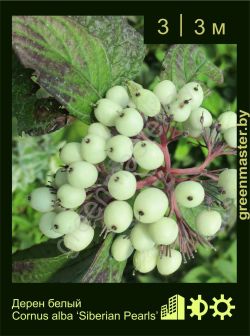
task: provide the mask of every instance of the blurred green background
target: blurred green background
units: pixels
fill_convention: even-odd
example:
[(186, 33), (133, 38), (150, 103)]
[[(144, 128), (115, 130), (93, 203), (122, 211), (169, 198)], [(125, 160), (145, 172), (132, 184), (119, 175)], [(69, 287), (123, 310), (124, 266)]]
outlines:
[[(46, 240), (41, 234), (38, 228), (40, 214), (28, 207), (27, 196), (31, 190), (47, 182), (59, 166), (58, 151), (65, 141), (80, 141), (86, 132), (87, 126), (78, 121), (63, 129), (47, 135), (35, 137), (26, 136), (18, 137), (13, 133), (13, 159), (12, 170), (13, 180), (12, 184), (13, 200), (13, 219), (12, 223), (13, 233), (13, 253), (18, 250), (22, 250)], [(144, 275), (133, 275), (133, 264), (129, 261), (124, 276), (124, 282), (140, 282), (144, 283), (153, 282), (203, 282), (211, 283), (220, 282), (225, 283), (237, 281), (236, 263), (236, 231), (234, 218), (230, 215), (224, 228), (213, 242), (216, 251), (199, 247), (196, 257), (183, 266), (180, 271), (167, 279), (162, 277), (156, 272)], [(204, 101), (203, 106), (210, 110), (215, 118), (224, 111), (229, 110), (236, 111), (236, 85), (237, 45), (219, 44), (221, 45), (203, 45), (209, 58), (224, 71), (224, 84), (219, 87), (214, 86), (210, 83), (212, 94)], [(161, 71), (161, 63), (169, 45), (155, 45), (147, 45), (147, 54), (141, 72), (136, 80), (145, 87), (150, 88), (153, 84), (155, 78)], [(174, 166), (179, 167), (186, 167), (199, 164), (203, 159), (203, 154), (199, 147), (192, 146), (184, 139), (170, 148)], [(235, 158), (225, 156), (217, 159), (210, 168), (236, 167)], [(144, 25), (139, 21), (130, 16), (130, 21), (138, 30), (142, 30)]]

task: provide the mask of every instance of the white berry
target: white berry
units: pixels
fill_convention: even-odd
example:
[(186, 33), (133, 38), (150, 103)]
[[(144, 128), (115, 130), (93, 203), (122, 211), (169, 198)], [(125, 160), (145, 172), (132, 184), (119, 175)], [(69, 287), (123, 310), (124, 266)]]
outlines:
[(67, 172), (65, 168), (59, 168), (56, 173), (54, 178), (54, 182), (55, 186), (59, 188), (61, 185), (62, 187), (62, 185), (67, 183)]
[(131, 139), (126, 136), (122, 135), (116, 135), (108, 140), (106, 144), (106, 150), (108, 157), (112, 160), (116, 162), (123, 162), (127, 161), (132, 157), (133, 151), (133, 144), (131, 140)]
[(218, 183), (219, 186), (222, 187), (225, 192), (225, 197), (229, 198), (236, 199), (237, 195), (237, 170), (235, 169), (225, 169), (221, 174), (220, 172)]
[(114, 259), (117, 261), (121, 262), (126, 260), (130, 257), (134, 250), (134, 249), (128, 236), (124, 235), (119, 235), (114, 241), (111, 248), (111, 253)]
[(55, 239), (63, 235), (62, 234), (62, 233), (55, 232), (53, 228), (53, 225), (54, 219), (57, 214), (54, 212), (49, 212), (42, 215), (39, 222), (39, 228), (42, 233), (47, 237), (53, 239)]
[(114, 126), (115, 126), (115, 123), (116, 119), (121, 111), (122, 111), (122, 107), (116, 103), (106, 98), (102, 98), (104, 99), (100, 99), (97, 103), (97, 106), (94, 111), (95, 116), (98, 121), (104, 125), (109, 127)]
[(130, 235), (130, 239), (133, 246), (136, 250), (141, 251), (145, 251), (151, 249), (155, 244), (150, 235), (148, 229), (148, 225), (146, 225), (142, 223), (137, 223), (133, 228), (131, 231)]
[(170, 255), (164, 256), (165, 255), (161, 256), (159, 255), (157, 259), (157, 269), (160, 274), (164, 276), (169, 275), (177, 271), (181, 265), (182, 261), (182, 256), (180, 252), (176, 250), (172, 249), (170, 251)]
[(163, 218), (149, 225), (148, 229), (150, 235), (154, 242), (158, 245), (167, 245), (171, 244), (177, 239), (178, 233), (178, 226), (175, 220), (172, 219), (167, 217), (163, 217)]
[(175, 196), (178, 203), (183, 206), (189, 208), (195, 207), (199, 205), (203, 202), (205, 196), (205, 192), (204, 189), (200, 183), (193, 181), (186, 181), (178, 184), (175, 189)]
[(66, 164), (70, 164), (70, 163), (82, 160), (81, 151), (81, 147), (80, 143), (75, 142), (72, 142), (65, 144), (60, 151), (60, 159)]
[(157, 221), (162, 218), (165, 214), (167, 210), (169, 204), (168, 199), (166, 195), (162, 190), (155, 188), (150, 187), (141, 191), (136, 198), (134, 204), (134, 214), (137, 220), (143, 223), (151, 223)]
[(202, 235), (208, 237), (215, 235), (219, 230), (221, 226), (222, 222), (221, 214), (217, 211), (211, 210), (204, 210), (200, 212), (196, 218), (196, 223), (197, 231)]
[(86, 193), (84, 189), (80, 189), (73, 186), (69, 184), (65, 184), (58, 189), (57, 193), (57, 197), (60, 204), (60, 205), (64, 207), (64, 208), (71, 209), (79, 207), (85, 200), (86, 197)]
[(129, 227), (132, 222), (133, 218), (133, 212), (131, 207), (127, 202), (123, 201), (113, 201), (105, 208), (104, 215), (104, 222), (107, 228), (111, 231), (118, 233), (120, 233), (124, 231)]
[(143, 119), (141, 115), (136, 109), (132, 108), (125, 108), (120, 114), (116, 121), (115, 127), (119, 133), (126, 136), (131, 137), (135, 136), (140, 133), (143, 128), (143, 123), (144, 125)]
[(129, 101), (129, 97), (126, 89), (122, 86), (117, 85), (109, 89), (106, 94), (106, 98), (107, 98), (112, 101), (124, 108), (128, 105)]
[(65, 235), (64, 238), (64, 243), (67, 248), (73, 251), (79, 252), (80, 251), (85, 249), (92, 241), (94, 237), (94, 230), (86, 221), (82, 221), (77, 229), (72, 232)]
[(91, 124), (88, 129), (88, 134), (93, 134), (101, 137), (107, 140), (111, 137), (111, 133), (109, 129), (104, 125), (100, 123), (96, 122)]
[(156, 266), (158, 253), (159, 253), (158, 249), (155, 247), (145, 251), (136, 251), (133, 258), (133, 263), (136, 270), (142, 273), (147, 273), (153, 270)]
[(183, 86), (178, 93), (178, 99), (182, 101), (189, 101), (189, 104), (193, 110), (194, 109), (200, 107), (204, 98), (204, 95), (203, 90), (200, 84), (196, 82), (190, 82)]
[(161, 109), (161, 106), (160, 101), (156, 95), (151, 91), (146, 89), (144, 89), (139, 85), (136, 83), (130, 81), (128, 84), (128, 87), (132, 96), (132, 99), (138, 110), (143, 113), (147, 116), (153, 117), (160, 113)]
[(236, 148), (237, 146), (237, 127), (232, 127), (230, 128), (226, 130), (225, 130), (224, 134), (224, 138), (229, 147)]
[(83, 159), (93, 164), (97, 164), (105, 160), (106, 156), (106, 152), (105, 145), (106, 147), (106, 142), (104, 138), (94, 134), (88, 134), (82, 141), (81, 147)]
[(59, 213), (55, 216), (53, 223), (53, 230), (58, 233), (65, 234), (71, 233), (72, 232), (78, 228), (80, 224), (80, 216), (75, 212), (71, 210), (67, 210)]
[(158, 145), (153, 142), (149, 141), (145, 140), (147, 141), (141, 141), (137, 142), (135, 146), (134, 145), (133, 155), (138, 165), (142, 168), (148, 170), (153, 170), (158, 168), (164, 164), (164, 156), (162, 151)]
[(127, 171), (118, 171), (110, 177), (108, 184), (108, 189), (111, 196), (118, 200), (126, 200), (130, 198), (135, 194), (136, 190), (136, 180), (135, 176), (131, 173)]
[(164, 105), (164, 106), (169, 104), (175, 100), (177, 93), (174, 83), (168, 80), (163, 80), (157, 84), (153, 91), (160, 101), (161, 104)]
[(168, 114), (173, 116), (173, 120), (178, 122), (182, 122), (186, 121), (189, 117), (191, 112), (191, 107), (189, 103), (185, 103), (185, 101), (181, 100), (175, 100), (170, 106), (168, 113)]
[(189, 122), (189, 119), (185, 121), (183, 125), (184, 126), (184, 130), (188, 131), (188, 136), (190, 136), (196, 138), (200, 136), (202, 132), (202, 130), (198, 130), (193, 128), (192, 127)]
[(197, 130), (201, 130), (206, 127), (210, 127), (213, 121), (211, 113), (206, 109), (201, 107), (198, 108), (193, 110), (192, 110), (188, 120), (192, 128)]
[(231, 111), (228, 111), (223, 113), (219, 116), (218, 121), (221, 127), (221, 131), (223, 132), (230, 128), (238, 126), (237, 125), (237, 114)]
[(41, 187), (32, 191), (32, 192), (28, 197), (28, 199), (32, 208), (40, 212), (48, 212), (53, 210), (54, 208), (55, 203), (56, 199), (56, 196), (52, 188), (46, 187)]
[(88, 188), (95, 184), (97, 180), (98, 176), (98, 172), (95, 166), (92, 164), (88, 162), (84, 161), (78, 161), (80, 162), (75, 162), (70, 165), (69, 165), (68, 169), (67, 174), (68, 183), (72, 186), (76, 188)]

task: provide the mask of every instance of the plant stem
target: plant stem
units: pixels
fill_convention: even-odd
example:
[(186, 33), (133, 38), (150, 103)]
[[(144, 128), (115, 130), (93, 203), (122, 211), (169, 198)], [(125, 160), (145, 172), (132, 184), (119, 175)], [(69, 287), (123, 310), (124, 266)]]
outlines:
[(169, 153), (167, 141), (167, 137), (166, 133), (167, 131), (166, 127), (163, 126), (163, 131), (161, 137), (160, 136), (161, 142), (161, 148), (164, 156), (165, 166), (165, 172), (166, 172), (170, 171), (171, 163), (170, 153)]
[(137, 188), (135, 189), (139, 190), (146, 186), (150, 186), (151, 185), (158, 180), (158, 177), (154, 175), (152, 176), (150, 176), (144, 179), (137, 182)]

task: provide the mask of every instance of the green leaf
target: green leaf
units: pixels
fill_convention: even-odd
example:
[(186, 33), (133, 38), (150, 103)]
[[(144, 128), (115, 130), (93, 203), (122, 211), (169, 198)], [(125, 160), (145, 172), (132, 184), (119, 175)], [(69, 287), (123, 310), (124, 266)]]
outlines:
[(118, 262), (113, 259), (110, 255), (110, 249), (112, 242), (113, 238), (113, 234), (109, 234), (104, 241), (93, 262), (87, 272), (84, 276), (81, 282), (88, 283), (96, 283), (94, 282), (103, 283), (116, 283), (121, 282), (123, 272), (126, 265), (126, 261), (122, 262)]
[(34, 116), (36, 97), (32, 91), (34, 91), (35, 85), (30, 79), (31, 74), (30, 70), (25, 70), (19, 62), (17, 58), (13, 52), (12, 54), (12, 115), (16, 118), (17, 124), (17, 131), (19, 134), (23, 131), (31, 129), (33, 126), (34, 120)]
[(61, 253), (57, 247), (58, 241), (59, 239), (52, 239), (37, 245), (35, 245), (25, 250), (19, 251), (14, 254), (13, 255), (13, 262), (24, 261), (28, 259), (38, 259), (51, 258), (56, 257), (61, 255)]
[(67, 262), (69, 257), (70, 257), (70, 253), (66, 253), (62, 254), (57, 247), (58, 239), (54, 240), (50, 240), (44, 243), (39, 244), (25, 250), (17, 252), (13, 255), (12, 274), (12, 282), (25, 283), (40, 283), (47, 282), (50, 277)]
[(111, 85), (111, 70), (109, 61), (106, 53), (101, 41), (88, 33), (81, 25), (69, 18), (58, 16), (13, 16), (13, 47), (24, 66), (35, 70), (36, 79), (37, 83), (60, 102), (73, 115), (85, 122), (89, 122), (90, 118), (89, 115), (92, 108), (91, 104), (99, 99)]
[(117, 16), (70, 16), (70, 18), (76, 21), (86, 28), (90, 34), (94, 35), (102, 41), (108, 57), (111, 66), (112, 80), (113, 85), (122, 83), (127, 79), (131, 79), (135, 78), (141, 69), (145, 53), (145, 47), (142, 35), (136, 31), (133, 27), (129, 25), (125, 17)]
[(13, 282), (34, 283), (52, 282), (71, 283), (99, 282), (104, 283), (112, 283), (121, 282), (122, 276), (126, 262), (116, 262), (110, 255), (110, 249), (114, 235), (109, 234), (101, 245), (96, 243), (98, 239), (95, 239), (87, 249), (78, 254), (72, 252), (62, 253), (58, 246), (60, 239), (50, 240), (46, 242), (18, 252), (13, 255)]
[(53, 99), (37, 99), (45, 97), (38, 97), (37, 92), (41, 93), (42, 88), (41, 88), (31, 80), (32, 73), (30, 69), (25, 69), (20, 63), (15, 53), (12, 53), (12, 110), (14, 131), (13, 135), (21, 134), (24, 132), (33, 135), (39, 135), (53, 131), (58, 129), (73, 119), (66, 118), (58, 102)]
[(178, 143), (174, 153), (174, 159), (178, 162), (184, 162), (188, 160), (189, 159), (188, 155), (190, 151), (191, 148), (189, 144), (187, 144), (186, 139), (181, 139)]
[(23, 189), (28, 185), (36, 180), (42, 183), (46, 183), (48, 174), (48, 172), (51, 168), (51, 162), (56, 155), (58, 155), (59, 145), (53, 142), (50, 135), (43, 135), (45, 136), (33, 137), (29, 136), (15, 137), (13, 138), (12, 161), (12, 191), (14, 191), (18, 188)]
[(17, 283), (40, 283), (47, 282), (52, 275), (58, 270), (68, 261), (69, 255), (70, 254), (66, 253), (53, 258), (29, 259), (22, 261), (14, 261), (13, 264), (12, 282)]
[(33, 282), (41, 283), (48, 282), (79, 282), (82, 277), (87, 270), (93, 260), (98, 249), (96, 238), (88, 248), (80, 253), (68, 252), (63, 252), (61, 238), (57, 239), (49, 240), (44, 243), (32, 246), (31, 248), (21, 251), (16, 252), (13, 256), (13, 262), (12, 266), (13, 270), (13, 282), (24, 282), (22, 283)]
[(227, 260), (221, 259), (219, 259), (215, 261), (213, 265), (217, 270), (227, 281), (228, 282), (233, 283), (237, 282), (237, 271), (235, 265), (233, 265), (233, 263)]
[(213, 277), (212, 277), (205, 282), (207, 283), (225, 283), (225, 280), (224, 279), (220, 277), (215, 276)]
[(224, 113), (226, 109), (225, 102), (221, 96), (215, 91), (214, 91), (203, 101), (202, 106), (210, 111), (213, 115), (213, 116), (217, 118), (223, 111)]
[(206, 277), (210, 276), (209, 271), (203, 266), (198, 266), (192, 269), (182, 278), (182, 282), (185, 283), (198, 283), (203, 282), (204, 278), (208, 278)]
[(208, 81), (212, 81), (222, 85), (223, 81), (223, 74), (221, 70), (217, 67), (208, 59), (204, 50), (200, 47), (196, 45), (192, 44), (175, 44), (170, 47), (167, 52), (164, 60), (162, 64), (164, 68), (163, 72), (161, 74), (161, 79), (167, 79), (173, 81), (177, 87), (177, 88), (181, 88), (185, 83), (192, 81), (200, 81), (204, 84), (207, 84)]

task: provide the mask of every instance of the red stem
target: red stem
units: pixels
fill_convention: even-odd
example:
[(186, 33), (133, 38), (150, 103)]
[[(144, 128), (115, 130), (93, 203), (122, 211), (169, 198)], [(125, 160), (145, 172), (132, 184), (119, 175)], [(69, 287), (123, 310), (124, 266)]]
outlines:
[(197, 167), (187, 168), (182, 169), (174, 168), (170, 169), (170, 173), (176, 175), (194, 175), (201, 174), (204, 169), (209, 165), (211, 161), (213, 161), (216, 157), (224, 155), (231, 155), (235, 153), (233, 152), (221, 152), (221, 149), (211, 154), (210, 152), (208, 155), (205, 160), (201, 165)]
[(167, 131), (166, 127), (163, 126), (163, 131), (160, 138), (161, 140), (161, 148), (164, 156), (165, 166), (165, 172), (170, 171), (171, 164), (171, 160), (168, 148), (167, 139), (166, 131)]
[(142, 189), (143, 187), (151, 185), (158, 180), (158, 177), (154, 175), (152, 176), (150, 176), (146, 178), (143, 180), (137, 182), (137, 190)]

